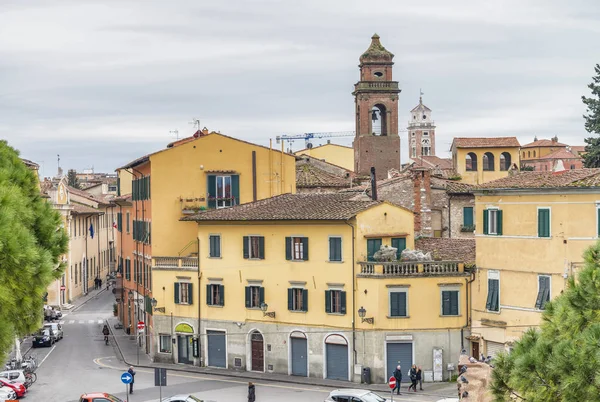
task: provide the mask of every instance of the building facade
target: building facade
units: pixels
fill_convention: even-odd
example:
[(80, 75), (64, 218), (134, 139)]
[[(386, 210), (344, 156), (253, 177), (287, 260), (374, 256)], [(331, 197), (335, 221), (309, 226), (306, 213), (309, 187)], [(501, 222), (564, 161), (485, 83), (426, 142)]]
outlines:
[(328, 143), (323, 145), (303, 149), (294, 153), (295, 155), (300, 156), (304, 155), (327, 162), (333, 165), (335, 165), (350, 171), (354, 171), (354, 148), (336, 144)]

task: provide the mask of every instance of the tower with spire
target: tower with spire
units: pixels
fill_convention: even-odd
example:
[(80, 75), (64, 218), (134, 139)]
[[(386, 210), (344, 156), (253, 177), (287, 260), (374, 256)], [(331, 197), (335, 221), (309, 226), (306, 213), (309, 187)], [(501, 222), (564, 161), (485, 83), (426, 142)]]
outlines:
[(422, 98), (423, 93), (421, 91), (419, 99), (419, 104), (411, 110), (411, 114), (407, 129), (408, 133), (409, 154), (409, 158), (414, 160), (422, 156), (435, 156), (435, 125), (432, 117), (432, 113), (431, 109), (424, 105)]
[(353, 93), (355, 100), (356, 135), (353, 142), (355, 166), (355, 172), (360, 175), (369, 175), (371, 167), (375, 167), (377, 179), (386, 178), (389, 169), (395, 169), (400, 170), (400, 139), (398, 133), (398, 98), (400, 91), (397, 81), (393, 81), (392, 74), (393, 59), (394, 55), (386, 49), (380, 42), (380, 36), (373, 34), (369, 48), (360, 57), (360, 81), (356, 83)]

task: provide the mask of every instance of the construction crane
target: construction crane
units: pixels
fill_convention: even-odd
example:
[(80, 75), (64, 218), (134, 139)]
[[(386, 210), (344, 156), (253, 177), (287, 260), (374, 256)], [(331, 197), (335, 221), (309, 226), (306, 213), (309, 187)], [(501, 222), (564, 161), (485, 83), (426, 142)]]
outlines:
[[(305, 140), (305, 147), (308, 149), (312, 148), (311, 139), (318, 138), (352, 137), (356, 136), (355, 135), (355, 131), (340, 131), (336, 132), (320, 132), (306, 133), (295, 135), (282, 135), (276, 137), (276, 143), (278, 144), (282, 141), (286, 141), (291, 145), (296, 140)], [(399, 132), (405, 132), (408, 130), (400, 129)]]

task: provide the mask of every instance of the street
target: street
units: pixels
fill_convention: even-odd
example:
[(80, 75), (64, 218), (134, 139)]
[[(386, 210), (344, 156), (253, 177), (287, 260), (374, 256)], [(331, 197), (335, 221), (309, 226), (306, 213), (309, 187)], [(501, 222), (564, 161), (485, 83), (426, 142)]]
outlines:
[[(121, 381), (121, 374), (127, 370), (127, 366), (118, 358), (119, 354), (112, 339), (109, 345), (105, 345), (101, 331), (105, 320), (112, 315), (113, 294), (107, 292), (103, 292), (75, 311), (65, 313), (61, 321), (65, 338), (50, 348), (31, 349), (30, 353), (37, 357), (39, 365), (37, 370), (38, 380), (29, 390), (26, 400), (53, 402), (77, 402), (81, 394), (88, 392), (109, 392), (126, 401), (127, 397), (125, 386)], [(225, 371), (223, 376), (205, 375), (175, 371), (168, 371), (167, 387), (162, 388), (162, 398), (179, 394), (191, 394), (206, 401), (222, 402), (229, 401), (244, 401), (247, 394), (247, 382), (243, 378), (229, 377)], [(326, 398), (331, 388), (262, 380), (255, 381), (257, 401), (272, 402), (285, 400), (287, 402), (320, 402)], [(154, 386), (154, 370), (139, 368), (136, 372), (133, 394), (129, 395), (129, 402), (160, 402), (159, 388)], [(439, 396), (416, 394), (404, 394), (394, 397), (394, 401), (437, 401)]]

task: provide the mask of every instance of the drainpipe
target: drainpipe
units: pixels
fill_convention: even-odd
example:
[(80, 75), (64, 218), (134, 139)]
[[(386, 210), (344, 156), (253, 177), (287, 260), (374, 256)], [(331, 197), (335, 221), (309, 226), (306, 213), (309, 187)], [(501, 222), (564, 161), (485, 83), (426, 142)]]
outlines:
[(200, 341), (201, 337), (201, 289), (202, 291), (201, 282), (200, 259), (200, 240), (198, 236), (197, 243), (197, 251), (198, 249), (197, 257), (198, 271), (197, 269), (198, 281), (198, 337), (197, 341), (198, 345), (199, 365), (201, 368), (203, 362), (202, 357), (202, 349)]
[(452, 238), (452, 234), (451, 215), (452, 217), (451, 210), (451, 195), (449, 195), (448, 198), (448, 237), (451, 238)]
[[(136, 287), (136, 296), (134, 306), (134, 322), (135, 320), (137, 315), (137, 284)], [(137, 241), (135, 241), (136, 261), (139, 253), (139, 245)], [(137, 221), (138, 214), (137, 216), (138, 209), (137, 206), (137, 201), (134, 201), (135, 211), (135, 220)], [(137, 180), (138, 176), (132, 172), (126, 169), (122, 169), (126, 172), (130, 174)], [(133, 329), (134, 332), (137, 328), (131, 324), (133, 323), (129, 322), (131, 328), (130, 330), (130, 334)], [(135, 266), (138, 265), (134, 263), (134, 273), (135, 271)], [(133, 193), (132, 195), (132, 201), (133, 199)], [(131, 279), (131, 274), (130, 277)]]
[(356, 293), (355, 285), (356, 281), (355, 276), (355, 230), (354, 226), (346, 221), (344, 223), (351, 227), (352, 237), (352, 334), (353, 342), (352, 340), (353, 354), (353, 366), (355, 365), (357, 360), (356, 339), (356, 324), (355, 320), (356, 308), (356, 297), (355, 293)]
[[(138, 279), (138, 284), (136, 284), (136, 289), (140, 289), (138, 285), (141, 281), (142, 285), (142, 290), (144, 298), (144, 311), (143, 315), (144, 319), (144, 323), (148, 322), (146, 307), (147, 291), (147, 284), (145, 280), (146, 276), (145, 240), (145, 237), (142, 241), (142, 268), (138, 272), (142, 272), (142, 277)], [(145, 334), (145, 344), (146, 354), (149, 354), (148, 341), (148, 329), (146, 329)], [(141, 200), (142, 208), (142, 221), (145, 225), (145, 200)], [(137, 176), (143, 178), (144, 178), (144, 174), (138, 170), (132, 167), (131, 169), (141, 176)], [(140, 266), (138, 262), (138, 269)], [(137, 203), (136, 205), (136, 211), (137, 209)], [(139, 304), (137, 307), (139, 308)]]
[(464, 349), (464, 338), (463, 334), (465, 328), (469, 327), (470, 323), (470, 317), (469, 292), (471, 283), (475, 280), (475, 276), (474, 272), (470, 272), (471, 275), (470, 279), (465, 279), (466, 287), (466, 325), (461, 328), (461, 350)]

